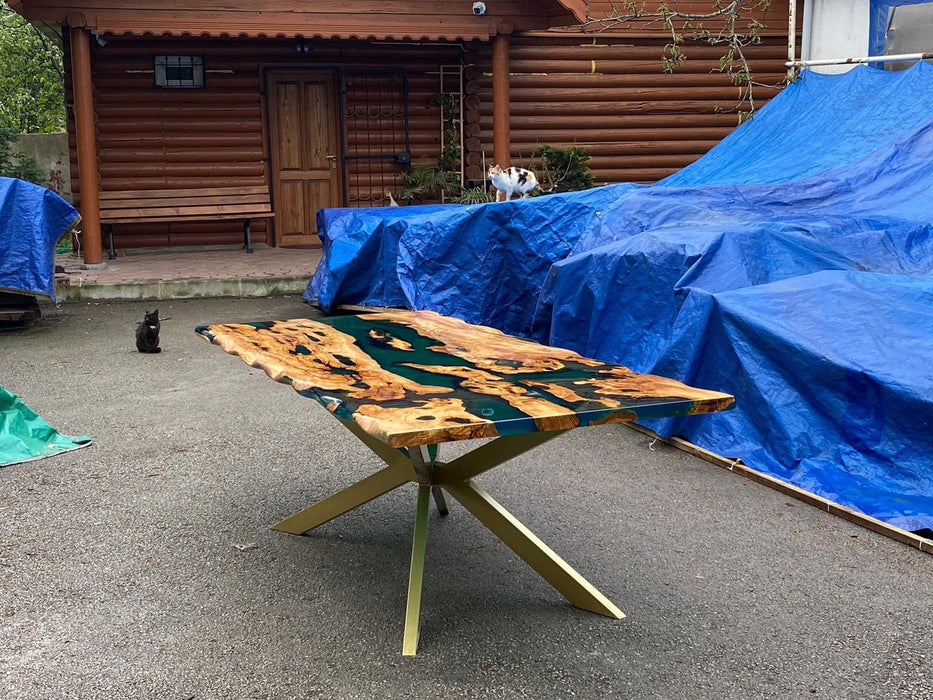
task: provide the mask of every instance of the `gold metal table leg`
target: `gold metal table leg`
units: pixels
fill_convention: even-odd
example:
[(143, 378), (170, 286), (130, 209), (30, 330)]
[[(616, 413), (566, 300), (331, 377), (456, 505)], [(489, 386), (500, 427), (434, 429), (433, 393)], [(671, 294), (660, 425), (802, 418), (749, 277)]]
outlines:
[(403, 655), (412, 656), (416, 654), (417, 650), (420, 626), (420, 614), (426, 547), (430, 490), (430, 484), (419, 484), (416, 517), (413, 539), (404, 635), (403, 644)]
[(439, 515), (444, 516), (448, 515), (449, 509), (443, 491), (440, 486), (432, 486), (432, 492)]
[(272, 529), (298, 535), (308, 531), (410, 481), (414, 475), (412, 470), (398, 465), (387, 467), (341, 491), (275, 524)]
[(597, 613), (619, 619), (624, 618), (624, 614), (607, 598), (588, 582), (520, 522), (484, 491), (472, 482), (468, 481), (458, 484), (445, 484), (444, 488), (479, 520), (575, 606)]
[(444, 486), (448, 483), (459, 483), (491, 469), (562, 434), (564, 430), (538, 432), (498, 437), (447, 463), (438, 465), (434, 475), (434, 481), (438, 484)]
[(411, 459), (401, 450), (390, 447), (363, 431), (355, 422), (339, 419), (342, 424), (386, 463), (387, 467), (341, 491), (275, 524), (272, 529), (299, 535), (349, 511), (409, 481), (416, 481), (416, 476)]
[(446, 500), (442, 490), (438, 486), (434, 485), (436, 480), (435, 475), (437, 467), (443, 464), (438, 459), (440, 445), (434, 444), (407, 448), (415, 474), (419, 483), (428, 483), (433, 485), (431, 489), (438, 512), (442, 516), (446, 516), (449, 512)]

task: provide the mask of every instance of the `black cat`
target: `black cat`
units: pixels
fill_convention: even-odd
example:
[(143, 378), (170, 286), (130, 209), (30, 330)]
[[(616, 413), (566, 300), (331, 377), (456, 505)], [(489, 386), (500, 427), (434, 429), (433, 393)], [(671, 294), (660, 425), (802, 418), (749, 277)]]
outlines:
[(143, 321), (139, 324), (136, 330), (136, 344), (137, 348), (140, 353), (158, 353), (162, 351), (159, 346), (159, 334), (160, 328), (159, 313), (157, 309), (150, 313), (146, 311)]

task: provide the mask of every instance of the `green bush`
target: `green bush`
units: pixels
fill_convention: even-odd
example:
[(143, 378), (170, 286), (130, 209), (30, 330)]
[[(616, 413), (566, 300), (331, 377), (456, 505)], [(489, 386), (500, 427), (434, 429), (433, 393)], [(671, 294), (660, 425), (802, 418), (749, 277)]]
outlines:
[(494, 197), (484, 186), (474, 186), (476, 187), (462, 188), (459, 195), (453, 199), (454, 202), (467, 205), (472, 204), (486, 203), (494, 201)]
[(425, 158), (416, 166), (408, 169), (401, 174), (403, 186), (401, 198), (410, 201), (416, 199), (419, 203), (423, 203), (427, 200), (437, 201), (457, 195), (461, 189), (459, 173), (445, 169)]
[(543, 192), (550, 193), (583, 190), (591, 188), (595, 185), (593, 176), (586, 163), (590, 158), (585, 152), (585, 148), (581, 146), (572, 147), (568, 149), (559, 149), (546, 145), (536, 146), (533, 152), (534, 156), (541, 158), (542, 168), (542, 175), (539, 179), (539, 186)]

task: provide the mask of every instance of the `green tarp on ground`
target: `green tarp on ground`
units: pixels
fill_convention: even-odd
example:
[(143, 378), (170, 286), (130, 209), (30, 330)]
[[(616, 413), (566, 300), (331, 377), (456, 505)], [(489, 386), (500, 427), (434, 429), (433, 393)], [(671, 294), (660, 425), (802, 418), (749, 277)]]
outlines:
[(89, 445), (91, 441), (89, 436), (71, 437), (62, 435), (22, 402), (19, 398), (0, 387), (0, 467), (21, 462), (38, 459)]

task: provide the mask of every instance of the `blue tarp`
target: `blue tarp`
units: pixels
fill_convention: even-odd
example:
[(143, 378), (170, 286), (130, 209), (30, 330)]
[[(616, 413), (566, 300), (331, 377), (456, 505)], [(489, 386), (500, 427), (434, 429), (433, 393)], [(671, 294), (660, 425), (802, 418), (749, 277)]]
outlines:
[(933, 188), (933, 68), (924, 62), (902, 73), (863, 67), (835, 76), (806, 73), (702, 159), (654, 186), (615, 185), (574, 193), (485, 205), (321, 211), (318, 219), (326, 254), (304, 297), (329, 310), (342, 303), (428, 308), (610, 361), (736, 395), (738, 408), (731, 413), (658, 422), (650, 426), (663, 435), (678, 434), (705, 448), (907, 530), (933, 529)]
[(54, 259), (56, 242), (80, 217), (73, 206), (52, 191), (34, 184), (15, 179), (0, 177), (0, 288), (17, 293), (44, 295), (54, 299)]

